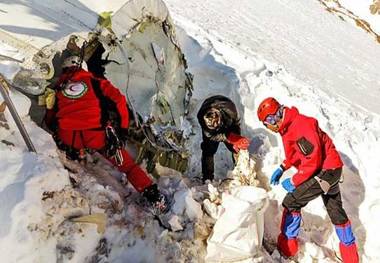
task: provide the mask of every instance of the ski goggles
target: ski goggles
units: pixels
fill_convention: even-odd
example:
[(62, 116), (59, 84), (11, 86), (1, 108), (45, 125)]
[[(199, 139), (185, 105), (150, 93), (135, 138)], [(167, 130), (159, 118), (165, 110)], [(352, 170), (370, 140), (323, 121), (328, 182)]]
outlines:
[(274, 126), (275, 125), (282, 119), (283, 115), (283, 106), (282, 106), (275, 112), (277, 113), (273, 114), (267, 115), (263, 122), (266, 125), (270, 125)]

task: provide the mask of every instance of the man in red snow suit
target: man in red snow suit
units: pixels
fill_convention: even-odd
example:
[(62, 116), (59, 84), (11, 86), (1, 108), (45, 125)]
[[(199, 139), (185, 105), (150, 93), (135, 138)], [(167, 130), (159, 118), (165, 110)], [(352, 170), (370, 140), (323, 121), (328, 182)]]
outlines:
[(293, 166), (298, 170), (292, 177), (282, 181), (282, 185), (288, 192), (284, 199), (282, 204), (284, 208), (280, 234), (277, 245), (280, 252), (287, 257), (294, 256), (298, 250), (298, 244), (297, 237), (300, 229), (301, 219), (301, 209), (314, 199), (321, 196), (330, 218), (335, 227), (336, 232), (340, 242), (339, 246), (343, 263), (358, 263), (359, 259), (355, 239), (350, 222), (342, 205), (341, 195), (339, 187), (339, 182), (342, 172), (343, 163), (330, 137), (319, 128), (317, 120), (299, 113), (296, 107), (284, 107), (275, 99), (271, 97), (262, 101), (258, 108), (257, 114), (259, 119), (268, 129), (281, 135), (286, 157), (280, 167), (276, 169), (271, 178), (270, 183), (274, 185), (278, 184), (283, 172)]
[[(55, 87), (56, 95), (55, 108), (47, 111), (45, 119), (48, 127), (52, 129), (56, 134), (57, 139), (68, 149), (76, 151), (80, 151), (86, 149), (96, 150), (100, 152), (114, 165), (122, 172), (126, 174), (129, 181), (137, 191), (143, 194), (155, 209), (162, 210), (166, 210), (166, 199), (159, 191), (157, 185), (153, 183), (151, 179), (134, 161), (126, 150), (122, 146), (119, 153), (122, 155), (121, 161), (117, 161), (116, 156), (109, 156), (105, 154), (106, 150), (106, 133), (102, 118), (101, 98), (107, 98), (115, 104), (120, 120), (120, 128), (124, 130), (128, 128), (129, 122), (129, 115), (125, 96), (107, 80), (103, 78), (97, 78), (91, 73), (81, 68), (80, 56), (70, 56), (64, 60), (62, 67), (63, 71)], [(55, 121), (56, 127), (52, 127)], [(101, 93), (101, 97), (96, 93)]]

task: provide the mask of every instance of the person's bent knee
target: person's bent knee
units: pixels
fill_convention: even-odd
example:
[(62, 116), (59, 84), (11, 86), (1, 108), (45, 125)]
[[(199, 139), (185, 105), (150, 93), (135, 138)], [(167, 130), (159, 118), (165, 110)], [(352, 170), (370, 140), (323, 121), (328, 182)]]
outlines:
[(288, 193), (283, 200), (282, 205), (282, 206), (290, 212), (299, 211), (300, 209), (296, 204), (296, 200), (292, 194), (290, 193)]
[(331, 213), (329, 213), (331, 221), (334, 225), (342, 225), (344, 224), (349, 220), (347, 216), (345, 215), (340, 214), (336, 214), (333, 212)]

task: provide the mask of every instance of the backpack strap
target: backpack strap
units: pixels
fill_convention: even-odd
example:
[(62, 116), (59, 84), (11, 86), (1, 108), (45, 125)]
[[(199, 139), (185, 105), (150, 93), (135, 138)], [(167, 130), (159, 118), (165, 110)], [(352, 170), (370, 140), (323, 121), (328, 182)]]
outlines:
[(91, 78), (91, 83), (95, 94), (99, 101), (100, 106), (101, 110), (101, 124), (103, 128), (105, 128), (110, 118), (108, 111), (108, 107), (109, 108), (107, 100), (109, 100), (103, 93), (100, 87), (100, 82), (95, 78)]

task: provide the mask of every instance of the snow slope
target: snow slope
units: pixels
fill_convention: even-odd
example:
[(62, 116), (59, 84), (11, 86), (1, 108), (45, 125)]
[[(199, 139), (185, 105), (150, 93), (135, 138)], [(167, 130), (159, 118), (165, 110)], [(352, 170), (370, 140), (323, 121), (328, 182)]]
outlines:
[(107, 1), (107, 3), (103, 1), (75, 0), (60, 1), (48, 0), (41, 1), (37, 0), (29, 0), (21, 1), (5, 0), (0, 3), (1, 17), (0, 29), (39, 49), (46, 45), (50, 44), (73, 32), (82, 31), (87, 31), (93, 29), (97, 21), (97, 13), (104, 11), (116, 11), (127, 1)]
[(362, 19), (366, 21), (370, 24), (372, 29), (379, 34), (380, 34), (380, 16), (378, 15), (371, 14), (370, 9), (369, 7), (373, 4), (379, 1), (373, 0), (352, 1), (348, 0), (339, 0), (338, 2), (345, 8), (349, 10)]
[[(298, 106), (301, 112), (316, 117), (322, 127), (333, 139), (345, 162), (345, 180), (342, 186), (343, 202), (354, 228), (363, 262), (378, 262), (380, 258), (376, 217), (380, 217), (380, 202), (377, 192), (380, 186), (380, 165), (377, 157), (380, 153), (380, 108), (376, 103), (379, 96), (379, 77), (376, 70), (378, 65), (379, 45), (360, 29), (324, 11), (317, 1), (244, 0), (236, 1), (197, 0), (189, 1), (167, 0), (168, 6), (179, 27), (177, 33), (191, 71), (194, 75), (194, 97), (192, 102), (191, 119), (195, 133), (191, 139), (192, 162), (187, 176), (191, 177), (200, 175), (200, 158), (199, 153), (200, 131), (195, 118), (199, 106), (208, 95), (223, 94), (230, 96), (236, 103), (241, 113), (245, 135), (262, 144), (256, 153), (257, 164), (256, 169), (261, 186), (267, 189), (271, 200), (266, 214), (265, 227), (265, 239), (271, 242), (276, 239), (282, 210), (281, 201), (286, 192), (280, 187), (271, 187), (268, 182), (270, 175), (282, 160), (283, 152), (280, 137), (266, 131), (258, 121), (255, 113), (258, 103), (267, 96), (275, 96), (284, 104)], [(109, 255), (98, 246), (102, 237), (91, 224), (78, 226), (62, 221), (60, 206), (40, 201), (43, 192), (69, 188), (66, 193), (73, 193), (69, 186), (68, 173), (60, 163), (50, 136), (32, 123), (27, 115), (29, 104), (26, 98), (17, 93), (12, 95), (38, 151), (37, 155), (25, 152), (26, 148), (14, 125), (8, 130), (0, 127), (0, 139), (13, 144), (0, 143), (1, 158), (0, 203), (0, 251), (5, 262), (85, 262), (96, 259), (101, 262), (106, 259), (112, 262), (183, 262), (187, 260), (200, 263), (205, 253), (199, 241), (183, 242), (184, 236), (168, 234), (134, 205), (128, 204), (125, 214), (113, 213), (111, 207), (99, 209), (104, 196), (111, 200), (117, 200), (112, 192), (90, 180), (83, 182), (90, 191), (78, 196), (99, 212), (107, 212), (111, 221), (104, 235), (108, 240)], [(301, 244), (298, 262), (337, 262), (333, 251), (338, 251), (338, 242), (321, 200), (317, 199), (309, 204), (303, 211), (303, 229), (300, 234)], [(217, 178), (224, 178), (232, 165), (230, 155), (222, 145), (216, 157)], [(41, 236), (38, 228), (29, 228), (46, 221), (57, 227), (53, 233), (58, 234), (68, 230), (73, 237)], [(164, 170), (163, 174), (174, 177), (171, 186), (196, 199), (197, 191), (188, 192), (176, 175)], [(1, 62), (0, 70), (7, 73), (10, 78), (17, 68), (17, 64)], [(264, 262), (275, 262), (284, 261), (276, 251), (271, 257), (263, 252)], [(10, 2), (1, 2), (12, 10), (25, 3), (20, 1), (12, 7)], [(13, 51), (7, 46), (0, 46), (1, 53)], [(55, 211), (56, 215), (51, 218), (47, 217), (45, 211)], [(180, 202), (182, 209), (195, 207)], [(38, 26), (44, 27), (46, 21), (40, 21)], [(68, 248), (75, 248), (74, 254)], [(57, 258), (56, 249), (61, 257)], [(81, 209), (89, 208), (85, 204)], [(50, 38), (47, 33), (43, 38)]]
[[(286, 68), (292, 75), (316, 88), (324, 90), (331, 96), (338, 96), (348, 101), (354, 101), (355, 105), (379, 114), (380, 110), (377, 100), (380, 96), (380, 79), (378, 74), (380, 51), (380, 47), (377, 42), (364, 31), (330, 13), (324, 11), (324, 7), (317, 1), (252, 0), (226, 1), (211, 0), (207, 1), (191, 1), (170, 0), (166, 1), (174, 18), (186, 19), (196, 24), (222, 41), (228, 43), (249, 56), (262, 57), (270, 61), (275, 61)], [(367, 96), (356, 96), (357, 92)], [(378, 15), (376, 22), (380, 24)]]

